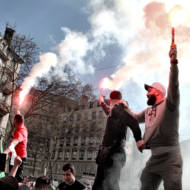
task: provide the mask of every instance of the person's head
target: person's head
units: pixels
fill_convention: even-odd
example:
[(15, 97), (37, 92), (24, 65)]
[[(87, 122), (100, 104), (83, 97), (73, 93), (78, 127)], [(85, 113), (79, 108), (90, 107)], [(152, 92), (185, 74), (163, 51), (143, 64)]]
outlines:
[(163, 85), (158, 82), (155, 82), (151, 85), (149, 85), (145, 84), (144, 86), (147, 91), (147, 99), (148, 97), (147, 104), (150, 105), (154, 105), (158, 103), (162, 100), (164, 99), (166, 91)]
[(28, 183), (29, 181), (28, 176), (25, 176), (23, 181), (24, 183)]
[(70, 185), (74, 183), (75, 181), (76, 172), (75, 171), (74, 165), (70, 163), (66, 163), (68, 164), (64, 164), (62, 169), (63, 171), (64, 180), (66, 184)]
[(12, 176), (5, 176), (7, 177), (0, 178), (0, 189), (5, 190), (17, 190), (18, 188), (18, 182), (16, 178)]
[(15, 127), (22, 126), (24, 122), (24, 119), (22, 115), (20, 114), (16, 114), (14, 118), (14, 123)]
[(42, 177), (38, 177), (36, 180), (35, 186), (35, 190), (48, 190), (48, 188), (49, 188), (51, 183), (49, 179), (45, 176), (40, 176)]
[(115, 90), (111, 92), (110, 95), (109, 104), (110, 102), (110, 106), (112, 109), (114, 105), (119, 103), (122, 99), (122, 95), (120, 91), (117, 91)]

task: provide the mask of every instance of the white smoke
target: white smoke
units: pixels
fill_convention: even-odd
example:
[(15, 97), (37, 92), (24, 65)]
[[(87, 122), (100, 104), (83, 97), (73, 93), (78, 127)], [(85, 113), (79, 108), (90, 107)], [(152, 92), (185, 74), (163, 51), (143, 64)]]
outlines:
[(62, 27), (64, 28), (61, 29), (66, 33), (65, 39), (59, 44), (55, 47), (54, 46), (55, 53), (45, 53), (40, 56), (40, 61), (34, 65), (34, 66), (28, 76), (24, 80), (22, 87), (21, 98), (21, 102), (23, 101), (25, 96), (30, 90), (33, 86), (37, 85), (38, 81), (38, 78), (45, 77), (49, 80), (50, 77), (47, 75), (51, 68), (53, 67), (57, 73), (57, 77), (58, 76), (65, 81), (66, 77), (63, 71), (64, 65), (69, 64), (72, 69), (74, 73), (81, 74), (94, 73), (94, 69), (92, 65), (89, 63), (85, 63), (84, 59), (87, 53), (90, 49), (91, 48), (87, 37), (81, 33), (73, 32), (67, 28)]
[[(169, 21), (169, 15), (170, 11), (175, 5), (179, 5), (189, 11), (190, 7), (187, 0), (159, 0), (155, 1), (145, 0), (89, 0), (85, 10), (89, 15), (88, 19), (91, 29), (85, 33), (73, 31), (62, 26), (62, 31), (66, 34), (65, 39), (55, 47), (57, 64), (53, 64), (47, 67), (55, 66), (58, 68), (63, 66), (68, 63), (75, 73), (84, 74), (90, 73), (94, 75), (94, 69), (93, 64), (99, 62), (101, 65), (101, 60), (106, 54), (103, 48), (116, 44), (120, 47), (122, 51), (118, 68), (111, 77), (116, 88), (121, 88), (127, 91), (127, 99), (134, 101), (128, 103), (134, 108), (137, 101), (143, 103), (147, 100), (138, 95), (144, 93), (143, 84), (146, 83), (150, 84), (155, 81), (162, 82), (166, 88), (168, 84), (168, 76), (170, 64), (168, 54), (171, 41), (171, 25)], [(181, 139), (185, 139), (189, 138), (190, 132), (188, 124), (189, 122), (189, 114), (190, 104), (188, 99), (190, 94), (188, 90), (189, 89), (190, 79), (188, 76), (188, 69), (190, 57), (189, 53), (190, 33), (190, 26), (188, 22), (175, 28), (176, 32), (176, 42), (178, 50), (180, 76), (180, 90), (181, 94), (180, 115), (180, 135)], [(139, 93), (132, 93), (134, 88), (131, 84), (138, 86)], [(38, 76), (34, 74), (30, 74), (31, 78), (35, 81)], [(141, 111), (138, 106), (135, 111)], [(40, 74), (44, 74), (44, 70), (41, 70)], [(26, 84), (31, 84), (29, 79)], [(60, 71), (59, 76), (64, 75)], [(124, 171), (123, 176), (127, 175)], [(43, 62), (44, 66), (47, 63)]]
[[(168, 53), (169, 51), (171, 40), (171, 25), (169, 21), (169, 14), (172, 8), (178, 5), (189, 10), (190, 8), (185, 1), (143, 1), (115, 0), (111, 0), (108, 2), (101, 0), (95, 0), (89, 2), (89, 8), (92, 12), (92, 15), (89, 20), (92, 26), (92, 31), (91, 33), (94, 37), (96, 43), (102, 43), (101, 48), (106, 44), (118, 43), (123, 52), (121, 59), (120, 65), (116, 71), (111, 77), (112, 77), (115, 88), (124, 88), (128, 82), (133, 81), (144, 90), (142, 85), (146, 83), (150, 84), (155, 81), (162, 82), (167, 89), (168, 82), (168, 75), (170, 66)], [(183, 24), (175, 28), (176, 34), (176, 41), (178, 50), (179, 66), (180, 74), (179, 74), (181, 97), (181, 116), (187, 115), (189, 109), (187, 109), (190, 105), (187, 100), (188, 96), (187, 92), (184, 93), (188, 87), (190, 82), (190, 78), (188, 77), (188, 66), (190, 57), (189, 55), (188, 48), (190, 41), (189, 37), (190, 31), (189, 23), (185, 24)], [(187, 129), (188, 126), (184, 126), (180, 121), (180, 126)], [(183, 118), (183, 123), (189, 119), (187, 118)], [(130, 89), (126, 89), (128, 92), (128, 97)]]
[[(171, 41), (171, 25), (169, 21), (169, 14), (172, 8), (178, 5), (189, 11), (190, 8), (186, 1), (166, 1), (162, 0), (152, 1), (148, 0), (144, 1), (114, 0), (107, 1), (101, 0), (91, 0), (89, 4), (89, 8), (92, 12), (92, 15), (89, 20), (92, 26), (92, 33), (95, 38), (100, 39), (99, 43), (103, 43), (102, 47), (107, 44), (117, 43), (122, 49), (122, 56), (118, 68), (111, 77), (116, 89), (121, 88), (127, 91), (127, 99), (131, 99), (134, 101), (128, 103), (134, 107), (135, 107), (136, 102), (141, 101), (142, 105), (146, 100), (137, 95), (144, 93), (143, 84), (146, 83), (150, 84), (155, 81), (162, 82), (167, 89), (168, 81), (168, 76), (170, 64), (168, 54)], [(178, 54), (180, 75), (179, 74), (181, 96), (180, 107), (180, 136), (181, 140), (189, 138), (190, 131), (188, 127), (189, 119), (189, 113), (190, 103), (188, 102), (190, 77), (188, 77), (188, 66), (190, 57), (188, 52), (190, 28), (189, 23), (183, 23), (183, 24), (175, 28), (176, 34), (176, 42), (178, 50)], [(122, 189), (126, 189), (130, 190), (139, 188), (139, 184), (136, 184), (135, 188), (133, 188), (136, 179), (139, 180), (139, 169), (141, 169), (145, 166), (145, 162), (148, 158), (148, 156), (143, 154), (139, 159), (144, 160), (139, 165), (137, 160), (134, 160), (134, 166), (126, 166), (123, 171), (122, 175), (124, 180), (120, 183)], [(133, 91), (134, 86), (130, 86), (131, 81), (141, 88), (143, 92), (132, 93), (133, 97), (130, 97), (130, 92)], [(133, 182), (127, 181), (128, 171), (131, 168), (134, 174)], [(188, 177), (186, 174), (183, 182), (187, 187), (188, 181)], [(138, 107), (136, 111), (142, 111)], [(126, 89), (126, 84), (128, 88)]]
[(34, 66), (28, 76), (28, 77), (25, 78), (23, 83), (22, 84), (22, 90), (20, 94), (20, 103), (22, 103), (25, 97), (25, 96), (30, 90), (37, 82), (37, 79), (42, 77), (49, 72), (50, 68), (55, 66), (57, 63), (57, 56), (53, 53), (49, 53), (51, 52), (47, 53), (46, 53), (40, 56), (40, 61), (36, 64)]

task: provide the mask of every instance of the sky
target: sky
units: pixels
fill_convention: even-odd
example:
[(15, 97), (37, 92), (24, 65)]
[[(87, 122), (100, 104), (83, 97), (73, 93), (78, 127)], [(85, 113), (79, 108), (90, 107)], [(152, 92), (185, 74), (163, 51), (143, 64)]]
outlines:
[[(84, 84), (89, 83), (93, 85), (96, 95), (99, 91), (99, 84), (104, 77), (108, 77), (111, 82), (114, 89), (119, 89), (123, 94), (124, 99), (127, 100), (133, 111), (139, 112), (146, 107), (146, 93), (143, 87), (144, 83), (150, 84), (156, 81), (161, 82), (167, 88), (168, 83), (169, 63), (169, 59), (168, 54), (171, 41), (171, 26), (175, 24), (175, 38), (178, 50), (179, 65), (180, 75), (179, 74), (181, 99), (180, 104), (180, 139), (184, 140), (189, 138), (190, 132), (188, 125), (189, 121), (189, 115), (190, 101), (188, 101), (190, 93), (189, 89), (190, 79), (188, 76), (189, 61), (189, 54), (188, 49), (190, 30), (190, 24), (189, 5), (184, 1), (166, 1), (136, 0), (132, 1), (126, 0), (49, 0), (36, 0), (32, 1), (26, 0), (1, 0), (0, 13), (0, 30), (3, 35), (7, 22), (11, 25), (16, 25), (16, 32), (32, 37), (40, 49), (40, 53), (39, 62), (35, 64), (29, 75), (26, 79), (23, 85), (31, 87), (35, 85), (37, 77), (48, 76), (48, 72), (51, 67), (56, 68), (57, 74), (64, 79), (64, 75), (61, 70), (66, 64), (70, 65), (74, 72), (81, 80)], [(174, 20), (177, 20), (185, 15), (185, 19), (181, 20), (177, 23), (171, 22), (170, 17), (172, 10), (177, 7), (181, 11)], [(104, 93), (107, 96), (110, 92), (105, 90)]]

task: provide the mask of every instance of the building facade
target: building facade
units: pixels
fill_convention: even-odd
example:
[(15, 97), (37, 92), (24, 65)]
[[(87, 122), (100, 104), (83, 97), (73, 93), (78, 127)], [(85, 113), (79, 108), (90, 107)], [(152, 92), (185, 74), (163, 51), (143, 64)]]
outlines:
[(13, 49), (10, 48), (14, 32), (12, 29), (7, 27), (3, 38), (0, 33), (0, 135), (1, 139), (5, 136), (6, 130), (6, 129), (8, 122), (10, 111), (12, 99), (12, 94), (15, 89), (17, 80), (18, 73), (20, 69), (20, 67), (23, 62), (23, 60), (15, 53)]
[(96, 167), (95, 160), (99, 146), (101, 142), (103, 133), (106, 123), (106, 116), (99, 105), (97, 101), (93, 102), (89, 102), (86, 104), (82, 104), (67, 117), (63, 113), (62, 117), (63, 121), (63, 125), (68, 126), (62, 128), (62, 134), (58, 139), (56, 146), (55, 157), (53, 158), (56, 162), (53, 168), (53, 172), (54, 178), (60, 180), (63, 178), (62, 173), (62, 167), (64, 163), (71, 162), (74, 164), (77, 172), (77, 175), (81, 177), (85, 175), (86, 176), (94, 176), (96, 172)]
[[(25, 175), (32, 175), (36, 177), (40, 175), (46, 175), (53, 179), (59, 180), (59, 181), (63, 179), (62, 171), (62, 167), (64, 163), (71, 162), (74, 164), (77, 173), (77, 177), (83, 177), (90, 178), (95, 176), (96, 170), (96, 165), (95, 160), (98, 149), (102, 139), (103, 131), (105, 127), (106, 123), (106, 116), (102, 109), (98, 103), (98, 101), (90, 102), (83, 97), (80, 103), (72, 102), (67, 99), (67, 103), (56, 108), (60, 114), (56, 122), (50, 118), (45, 120), (35, 117), (36, 121), (32, 120), (35, 125), (33, 128), (33, 134), (32, 136), (32, 132), (29, 132), (28, 160), (25, 170)], [(31, 127), (31, 122), (27, 120), (29, 131)], [(37, 127), (35, 131), (34, 128)]]

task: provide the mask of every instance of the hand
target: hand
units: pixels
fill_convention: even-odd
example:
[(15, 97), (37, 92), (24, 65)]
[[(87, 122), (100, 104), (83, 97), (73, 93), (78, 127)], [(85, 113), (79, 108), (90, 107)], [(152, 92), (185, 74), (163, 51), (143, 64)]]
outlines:
[(101, 89), (99, 99), (99, 100), (100, 105), (103, 101), (104, 103), (103, 91), (102, 87)]
[(6, 160), (8, 160), (9, 154), (9, 149), (6, 149), (6, 151), (5, 149), (3, 153), (6, 154)]
[(120, 104), (121, 102), (125, 107), (126, 108), (128, 109), (128, 105), (124, 100), (120, 100)]
[(137, 147), (140, 152), (142, 152), (143, 148), (145, 144), (144, 140), (140, 140), (136, 142)]
[(20, 166), (22, 162), (22, 159), (18, 156), (16, 156), (14, 163), (14, 165)]
[(174, 46), (171, 46), (169, 54), (171, 64), (172, 63), (176, 63), (177, 61), (177, 50), (176, 45), (172, 45)]

